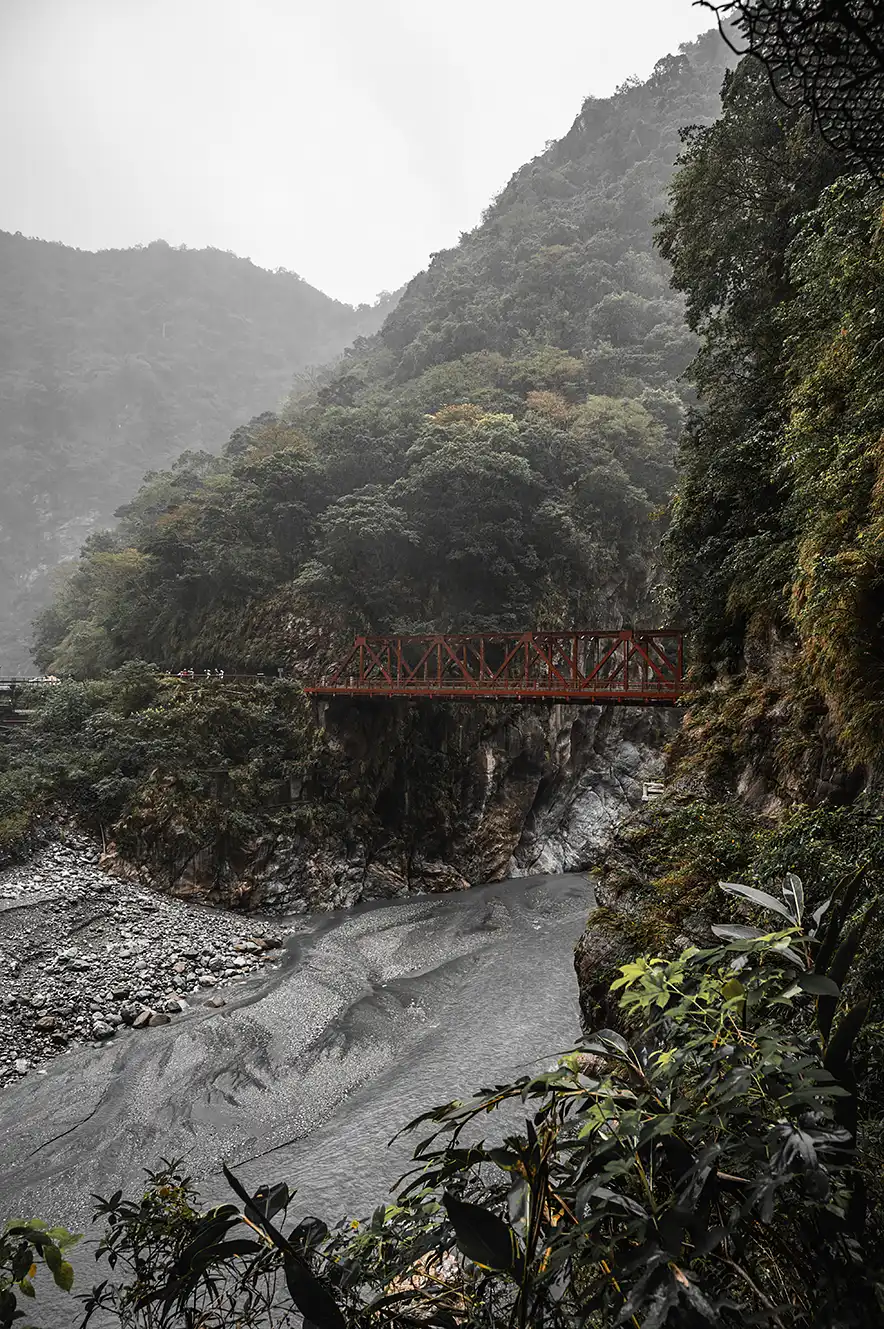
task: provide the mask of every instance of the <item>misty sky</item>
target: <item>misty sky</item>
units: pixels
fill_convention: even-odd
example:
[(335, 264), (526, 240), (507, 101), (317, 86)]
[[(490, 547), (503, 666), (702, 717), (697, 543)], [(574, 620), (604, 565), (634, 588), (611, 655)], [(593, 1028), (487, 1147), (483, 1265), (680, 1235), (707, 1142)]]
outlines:
[(454, 244), (516, 168), (569, 128), (586, 94), (606, 95), (631, 74), (648, 75), (657, 58), (712, 26), (709, 13), (682, 0), (324, 0), (0, 0), (0, 228), (92, 249), (164, 240), (231, 250), (265, 267), (290, 267), (331, 295), (356, 303), (398, 286), (427, 264), (430, 252)]

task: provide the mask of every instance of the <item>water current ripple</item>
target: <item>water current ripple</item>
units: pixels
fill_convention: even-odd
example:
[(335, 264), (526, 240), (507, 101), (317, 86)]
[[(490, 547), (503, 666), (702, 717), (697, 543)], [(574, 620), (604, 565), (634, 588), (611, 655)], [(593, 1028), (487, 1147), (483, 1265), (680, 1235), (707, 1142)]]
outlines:
[[(202, 1010), (164, 1027), (120, 1035), (112, 1044), (76, 1051), (0, 1093), (0, 1214), (44, 1217), (85, 1231), (91, 1194), (132, 1187), (159, 1157), (183, 1157), (209, 1202), (227, 1198), (218, 1160), (229, 1161), (248, 1184), (284, 1179), (298, 1188), (297, 1208), (330, 1219), (369, 1211), (407, 1166), (414, 1143), (406, 1138), (387, 1148), (393, 1134), (425, 1108), (548, 1063), (577, 1039), (579, 1025), (572, 951), (591, 905), (591, 887), (583, 874), (510, 880), (454, 895), (419, 897), (320, 916), (289, 947), (283, 965), (218, 1011)], [(90, 1270), (78, 1282), (82, 1289), (93, 1278)]]

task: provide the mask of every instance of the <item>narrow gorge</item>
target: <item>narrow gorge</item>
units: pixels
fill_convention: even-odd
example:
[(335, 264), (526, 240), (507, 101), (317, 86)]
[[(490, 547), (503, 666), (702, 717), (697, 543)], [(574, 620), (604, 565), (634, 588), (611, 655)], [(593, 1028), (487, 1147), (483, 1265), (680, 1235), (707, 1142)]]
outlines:
[[(862, 0), (832, 7), (751, 0), (716, 7), (722, 23), (606, 97), (586, 97), (568, 132), (515, 172), (475, 224), (394, 295), (354, 308), (231, 255), (154, 245), (94, 255), (0, 234), (0, 291), (26, 328), (6, 382), (12, 483), (0, 500), (0, 549), (16, 553), (0, 595), (0, 652), (40, 677), (0, 679), (0, 1196), (6, 1211), (46, 1217), (0, 1230), (0, 1327), (45, 1267), (56, 1288), (39, 1302), (44, 1325), (66, 1329), (71, 1283), (87, 1291), (94, 1256), (104, 1280), (84, 1306), (84, 1324), (131, 1329), (461, 1329), (640, 1329), (867, 1329), (884, 1323), (884, 1080), (880, 1062), (884, 583), (884, 331), (880, 106), (884, 104), (884, 25)], [(402, 662), (404, 641), (448, 655), (470, 687), (406, 689), (332, 687), (336, 666), (376, 638)], [(571, 632), (581, 705), (541, 651), (541, 687), (529, 687), (529, 640)], [(578, 661), (578, 641), (608, 632), (628, 640), (617, 694)], [(665, 673), (629, 692), (631, 651), (656, 631)], [(87, 337), (56, 316), (82, 284), (93, 294)], [(466, 668), (469, 634), (481, 634), (480, 688)], [(524, 640), (524, 669), (508, 684), (512, 638)], [(73, 1243), (95, 1212), (106, 1236)], [(39, 515), (19, 539), (23, 497)]]

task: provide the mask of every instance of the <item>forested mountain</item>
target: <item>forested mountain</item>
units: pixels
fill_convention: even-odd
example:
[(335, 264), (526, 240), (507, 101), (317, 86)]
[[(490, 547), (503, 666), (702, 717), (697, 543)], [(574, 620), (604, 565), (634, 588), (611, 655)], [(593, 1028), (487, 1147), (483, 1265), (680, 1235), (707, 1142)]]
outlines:
[(735, 778), (751, 769), (761, 790), (811, 796), (822, 776), (849, 775), (855, 791), (884, 761), (882, 615), (884, 611), (882, 448), (884, 417), (882, 185), (828, 148), (799, 110), (788, 111), (772, 96), (761, 66), (748, 60), (729, 81), (720, 122), (690, 135), (661, 238), (702, 347), (691, 372), (702, 401), (682, 441), (679, 488), (669, 546), (674, 588), (693, 633), (698, 676), (715, 685), (704, 702), (699, 696), (684, 738), (700, 768)]
[(662, 527), (654, 515), (668, 497), (673, 443), (683, 414), (684, 390), (677, 380), (694, 352), (680, 297), (669, 290), (666, 264), (653, 251), (652, 238), (685, 124), (708, 123), (716, 116), (727, 49), (716, 32), (660, 61), (647, 82), (631, 81), (609, 99), (588, 99), (568, 134), (516, 174), (476, 228), (414, 280), (377, 336), (357, 338), (343, 365), (327, 375), (321, 388), (235, 432), (223, 459), (185, 458), (169, 473), (152, 479), (127, 508), (118, 531), (90, 542), (74, 574), (39, 627), (39, 660), (57, 670), (89, 675), (136, 656), (162, 663), (256, 667), (290, 661), (292, 613), (359, 626), (405, 628), (614, 622), (652, 610), (654, 557)]
[(161, 241), (133, 249), (86, 252), (16, 234), (0, 233), (0, 567), (0, 675), (25, 668), (31, 618), (49, 587), (37, 585), (40, 571), (75, 553), (88, 531), (108, 523), (118, 505), (132, 494), (147, 471), (167, 466), (185, 449), (217, 451), (233, 427), (263, 407), (275, 405), (290, 389), (295, 371), (332, 360), (355, 336), (375, 330), (392, 302), (356, 310), (329, 298), (290, 272), (271, 273), (227, 252), (173, 248)]

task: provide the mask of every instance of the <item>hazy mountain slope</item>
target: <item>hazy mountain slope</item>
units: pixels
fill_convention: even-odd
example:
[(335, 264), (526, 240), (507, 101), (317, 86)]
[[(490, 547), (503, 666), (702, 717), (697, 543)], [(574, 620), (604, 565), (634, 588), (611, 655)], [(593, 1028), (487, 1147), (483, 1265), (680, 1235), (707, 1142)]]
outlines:
[(290, 272), (267, 273), (249, 261), (221, 251), (175, 249), (160, 241), (137, 249), (90, 252), (0, 232), (0, 566), (0, 674), (25, 667), (31, 618), (41, 598), (34, 573), (74, 553), (88, 531), (108, 522), (117, 506), (135, 490), (146, 471), (166, 466), (185, 449), (218, 450), (233, 427), (266, 406), (275, 404), (290, 388), (295, 371), (332, 360), (354, 337), (375, 330), (389, 306), (354, 309), (329, 298)]
[[(652, 244), (653, 217), (662, 210), (683, 124), (715, 120), (727, 49), (718, 37), (708, 36), (659, 64), (650, 80), (585, 106), (567, 137), (517, 174), (478, 227), (413, 281), (379, 335), (362, 337), (316, 388), (236, 429), (222, 456), (183, 456), (169, 472), (153, 476), (123, 509), (118, 527), (91, 539), (38, 625), (37, 660), (55, 673), (106, 679), (52, 690), (57, 716), (9, 745), (0, 803), (13, 837), (37, 802), (75, 806), (82, 819), (101, 822), (133, 860), (170, 863), (173, 878), (198, 847), (209, 846), (202, 869), (221, 880), (257, 859), (254, 846), (281, 844), (293, 880), (307, 881), (295, 844), (314, 857), (330, 882), (343, 881), (350, 860), (387, 863), (395, 891), (427, 883), (418, 862), (455, 863), (466, 880), (504, 872), (527, 824), (546, 826), (552, 788), (576, 789), (587, 761), (610, 762), (574, 716), (566, 721), (567, 741), (522, 729), (503, 739), (501, 707), (451, 716), (445, 708), (347, 710), (334, 738), (320, 732), (288, 683), (265, 688), (180, 690), (149, 675), (138, 660), (173, 669), (288, 670), (297, 678), (316, 676), (353, 630), (599, 625), (649, 621), (660, 612), (653, 586), (683, 402), (679, 378), (696, 346)], [(82, 780), (77, 788), (34, 772), (66, 770), (73, 747)], [(229, 801), (215, 799), (207, 772), (230, 772)], [(482, 808), (480, 831), (462, 838), (472, 808)], [(317, 901), (335, 899), (336, 885), (317, 888)], [(359, 870), (355, 896), (368, 889)]]
[(555, 345), (582, 359), (588, 389), (595, 392), (623, 391), (654, 384), (669, 388), (685, 368), (693, 345), (687, 334), (681, 298), (670, 288), (668, 266), (653, 249), (654, 219), (666, 206), (666, 192), (685, 126), (711, 121), (719, 113), (721, 78), (732, 56), (716, 31), (660, 60), (648, 81), (631, 80), (609, 99), (587, 98), (569, 133), (519, 170), (485, 212), (482, 222), (452, 249), (435, 254), (428, 270), (415, 277), (378, 335), (357, 350), (355, 371), (371, 382), (407, 382), (432, 367), (483, 350), (514, 356), (535, 345)]
[(290, 614), (396, 630), (609, 622), (654, 613), (652, 586), (661, 526), (655, 517), (672, 484), (671, 456), (682, 411), (680, 376), (696, 346), (651, 239), (685, 125), (715, 119), (728, 48), (710, 33), (609, 99), (588, 101), (567, 136), (517, 173), (478, 227), (414, 279), (377, 336), (360, 338), (318, 390), (292, 400), (282, 415), (237, 432), (220, 464), (186, 463), (152, 482), (128, 505), (119, 530), (92, 547), (41, 625), (39, 659), (61, 671), (94, 674), (131, 658), (255, 668), (291, 660)]

